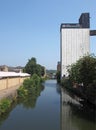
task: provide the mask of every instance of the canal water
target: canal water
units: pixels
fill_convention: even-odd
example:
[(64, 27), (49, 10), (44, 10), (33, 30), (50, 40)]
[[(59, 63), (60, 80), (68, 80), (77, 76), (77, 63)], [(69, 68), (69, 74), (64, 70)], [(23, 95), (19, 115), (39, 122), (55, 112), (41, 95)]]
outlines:
[(78, 96), (77, 98), (74, 94), (73, 96), (72, 93), (67, 92), (64, 88), (62, 89), (61, 87), (61, 130), (96, 130), (96, 111), (92, 111), (94, 110), (86, 106), (85, 109), (83, 105), (78, 102)]
[(60, 130), (60, 94), (59, 87), (56, 83), (56, 80), (47, 80), (41, 88), (41, 89), (38, 90), (38, 92), (34, 92), (36, 93), (31, 96), (33, 97), (30, 97), (24, 101), (20, 101), (14, 104), (13, 105), (11, 109), (8, 114), (3, 117), (1, 117), (0, 122), (0, 130)]
[(57, 86), (56, 80), (47, 80), (42, 86), (29, 97), (26, 99), (22, 101), (23, 100), (18, 100), (15, 102), (14, 103), (8, 112), (0, 118), (0, 130), (96, 130), (96, 122), (95, 113), (83, 110), (81, 106), (72, 95), (71, 95), (63, 89), (58, 85)]

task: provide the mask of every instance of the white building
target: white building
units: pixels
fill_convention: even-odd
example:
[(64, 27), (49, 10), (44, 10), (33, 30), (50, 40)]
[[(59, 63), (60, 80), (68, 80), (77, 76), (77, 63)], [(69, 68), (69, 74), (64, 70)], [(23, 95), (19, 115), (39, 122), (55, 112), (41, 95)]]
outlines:
[(61, 51), (59, 52), (61, 52), (60, 56), (62, 57), (60, 57), (61, 63), (61, 77), (66, 76), (68, 76), (67, 67), (72, 64), (76, 62), (79, 58), (90, 53), (90, 38), (89, 21), (89, 14), (87, 13), (83, 14), (82, 14), (79, 20), (79, 23), (75, 24), (61, 24), (60, 32), (60, 36), (61, 36), (60, 40), (61, 44), (60, 42), (61, 48), (60, 46)]

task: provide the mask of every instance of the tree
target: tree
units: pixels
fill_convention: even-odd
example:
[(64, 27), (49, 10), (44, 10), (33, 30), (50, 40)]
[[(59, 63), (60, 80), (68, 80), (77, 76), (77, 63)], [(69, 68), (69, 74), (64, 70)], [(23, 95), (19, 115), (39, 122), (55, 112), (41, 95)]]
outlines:
[[(69, 79), (71, 79), (71, 82), (74, 82), (78, 84), (83, 83), (83, 87), (81, 87), (83, 91), (82, 92), (86, 97), (89, 102), (91, 102), (91, 103), (96, 105), (96, 57), (93, 55), (88, 55), (90, 56), (85, 56), (79, 60), (78, 60), (76, 64), (74, 64), (70, 67), (68, 71), (69, 71)], [(77, 87), (76, 89), (79, 91), (79, 90)]]
[(82, 83), (86, 86), (88, 86), (88, 84), (93, 83), (96, 79), (96, 57), (93, 55), (88, 55), (90, 56), (85, 56), (77, 61), (77, 63), (72, 65), (71, 66), (68, 70), (71, 80), (72, 80), (78, 83)]
[(33, 74), (37, 74), (39, 76), (43, 76), (45, 74), (43, 69), (45, 68), (39, 64), (37, 64), (36, 59), (37, 58), (31, 57), (33, 58), (29, 59), (24, 69), (24, 72), (31, 74), (32, 77)]
[(60, 83), (61, 81), (61, 72), (59, 71), (57, 71), (56, 75), (57, 83)]
[(30, 58), (32, 59), (29, 59), (24, 69), (24, 72), (26, 72), (32, 75), (35, 73), (36, 73), (36, 59), (34, 58)]
[(87, 57), (83, 57), (82, 60), (80, 69), (80, 73), (81, 81), (83, 81), (84, 85), (87, 86), (89, 85), (87, 84), (93, 83), (96, 79), (96, 57), (90, 56), (85, 56)]

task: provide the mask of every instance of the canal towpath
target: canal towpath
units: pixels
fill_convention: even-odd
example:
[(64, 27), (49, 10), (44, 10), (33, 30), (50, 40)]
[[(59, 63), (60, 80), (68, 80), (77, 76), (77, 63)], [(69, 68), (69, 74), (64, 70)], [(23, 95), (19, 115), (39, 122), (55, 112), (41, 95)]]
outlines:
[(13, 97), (14, 94), (16, 94), (17, 90), (20, 86), (22, 84), (18, 85), (17, 85), (13, 87), (6, 89), (0, 91), (0, 100), (4, 98), (11, 97)]

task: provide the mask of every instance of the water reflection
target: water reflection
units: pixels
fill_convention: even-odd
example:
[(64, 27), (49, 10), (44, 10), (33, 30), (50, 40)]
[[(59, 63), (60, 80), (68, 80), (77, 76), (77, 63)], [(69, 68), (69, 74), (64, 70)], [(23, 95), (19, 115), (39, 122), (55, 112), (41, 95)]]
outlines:
[(0, 123), (1, 121), (0, 130), (35, 130), (60, 130), (60, 88), (59, 90), (57, 83), (56, 85), (56, 80), (47, 80), (44, 84), (44, 86), (39, 89), (25, 99), (23, 99), (17, 100), (17, 101), (13, 108), (12, 107), (8, 114), (1, 118)]
[(37, 99), (40, 95), (40, 93), (44, 90), (44, 86), (43, 85), (39, 87), (30, 95), (29, 95), (24, 99), (25, 98), (21, 99), (23, 98), (18, 99), (18, 98), (13, 102), (11, 106), (7, 112), (0, 116), (0, 127), (6, 119), (7, 119), (10, 114), (10, 113), (17, 105), (21, 105), (25, 108), (27, 109), (32, 108), (34, 108), (36, 104)]
[(11, 111), (15, 108), (17, 104), (17, 100), (13, 102), (11, 106), (8, 110), (7, 112), (0, 116), (0, 127), (2, 125), (5, 120), (9, 117)]
[(61, 100), (61, 130), (95, 130), (96, 128), (96, 119), (95, 112), (87, 110), (88, 109), (83, 109), (79, 102), (77, 102), (74, 98), (73, 99), (71, 94), (70, 96), (70, 94), (65, 91), (67, 90), (62, 89)]
[(29, 109), (30, 108), (34, 108), (36, 104), (37, 99), (40, 95), (41, 91), (45, 90), (44, 89), (44, 86), (43, 85), (39, 87), (33, 91), (32, 92), (30, 95), (26, 96), (26, 98), (22, 98), (18, 99), (18, 104), (22, 104), (24, 108)]
[[(44, 83), (44, 86), (42, 86), (25, 99), (21, 99), (17, 100), (13, 103), (11, 108), (10, 108), (8, 113), (6, 113), (1, 117), (0, 118), (0, 130), (24, 130), (60, 130), (60, 116), (61, 118), (61, 130), (95, 130), (96, 128), (96, 120), (95, 113), (82, 109), (82, 107), (79, 102), (74, 99), (76, 97), (72, 95), (71, 95), (65, 91), (66, 90), (60, 88), (60, 87), (56, 82), (55, 80), (49, 80)], [(61, 96), (61, 103), (60, 100), (60, 94)], [(61, 114), (60, 111), (60, 105), (61, 107)]]
[(61, 94), (61, 86), (57, 84), (56, 87), (57, 92), (60, 96)]

